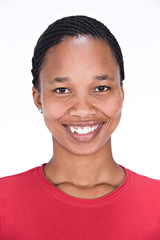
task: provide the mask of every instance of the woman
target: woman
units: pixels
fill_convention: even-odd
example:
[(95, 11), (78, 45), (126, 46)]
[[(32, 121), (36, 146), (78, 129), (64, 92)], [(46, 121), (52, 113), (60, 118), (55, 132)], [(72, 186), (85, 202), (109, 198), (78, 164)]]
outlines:
[(17, 175), (7, 177), (0, 180), (0, 194), (1, 239), (10, 240), (47, 239), (66, 240), (77, 239), (84, 240), (113, 239), (160, 240), (160, 181), (148, 178), (137, 174), (116, 163), (112, 155), (111, 144), (111, 135), (116, 128), (120, 120), (124, 96), (123, 83), (124, 77), (123, 58), (118, 42), (110, 31), (103, 24), (96, 20), (85, 16), (72, 16), (58, 20), (49, 26), (41, 36), (38, 41), (34, 51), (32, 72), (33, 76), (33, 96), (35, 104), (43, 116), (47, 127), (52, 134), (54, 155), (48, 163)]

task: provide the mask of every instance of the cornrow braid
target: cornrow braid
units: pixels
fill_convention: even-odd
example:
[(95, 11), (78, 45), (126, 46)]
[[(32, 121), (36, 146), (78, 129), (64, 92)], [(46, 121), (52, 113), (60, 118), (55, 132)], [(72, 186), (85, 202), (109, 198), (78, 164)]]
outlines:
[(33, 78), (32, 82), (35, 87), (40, 90), (39, 75), (46, 56), (48, 50), (52, 47), (58, 44), (63, 41), (66, 37), (70, 36), (75, 37), (80, 35), (83, 36), (90, 36), (93, 38), (97, 38), (105, 42), (109, 45), (116, 60), (119, 65), (120, 69), (120, 80), (123, 81), (124, 79), (124, 67), (123, 58), (122, 54), (121, 49), (115, 37), (106, 26), (102, 23), (93, 18), (85, 16), (78, 15), (76, 16), (65, 17), (56, 21), (50, 25), (48, 27), (39, 38), (37, 43), (34, 49), (34, 54), (32, 60), (32, 68), (31, 73), (32, 71)]

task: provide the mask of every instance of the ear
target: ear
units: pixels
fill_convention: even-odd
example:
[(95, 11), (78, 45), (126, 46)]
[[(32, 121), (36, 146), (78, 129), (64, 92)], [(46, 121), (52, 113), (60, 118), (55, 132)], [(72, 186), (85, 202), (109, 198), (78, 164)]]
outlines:
[(38, 109), (42, 108), (41, 100), (41, 96), (39, 90), (35, 87), (32, 88), (32, 93), (34, 101), (35, 104)]
[(123, 83), (121, 81), (121, 85), (120, 88), (121, 86), (122, 99), (124, 102), (124, 92)]

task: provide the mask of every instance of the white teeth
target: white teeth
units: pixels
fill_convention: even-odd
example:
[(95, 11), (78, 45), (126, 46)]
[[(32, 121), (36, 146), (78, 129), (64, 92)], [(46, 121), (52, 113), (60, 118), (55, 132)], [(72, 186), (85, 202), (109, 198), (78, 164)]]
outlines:
[(93, 131), (97, 128), (99, 124), (96, 125), (92, 127), (88, 126), (82, 127), (74, 126), (76, 127), (70, 126), (68, 126), (70, 129), (72, 133), (77, 132), (79, 134), (86, 134)]

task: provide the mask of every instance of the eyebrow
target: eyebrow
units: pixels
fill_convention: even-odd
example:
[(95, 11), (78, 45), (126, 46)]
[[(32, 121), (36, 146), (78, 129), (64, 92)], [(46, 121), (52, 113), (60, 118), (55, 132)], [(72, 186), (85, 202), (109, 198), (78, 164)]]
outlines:
[(71, 80), (67, 77), (58, 77), (54, 79), (49, 83), (57, 82), (60, 83), (65, 82)]
[(94, 77), (96, 81), (97, 80), (113, 80), (113, 78), (106, 74), (107, 75), (102, 75), (96, 76)]
[[(62, 83), (68, 81), (70, 81), (70, 78), (66, 77), (56, 77), (58, 78), (54, 78), (51, 82), (50, 80), (50, 84), (54, 83), (55, 82)], [(109, 80), (113, 81), (113, 78), (106, 74), (104, 75), (94, 76), (95, 81), (96, 80), (101, 80), (99, 81), (104, 80)]]

